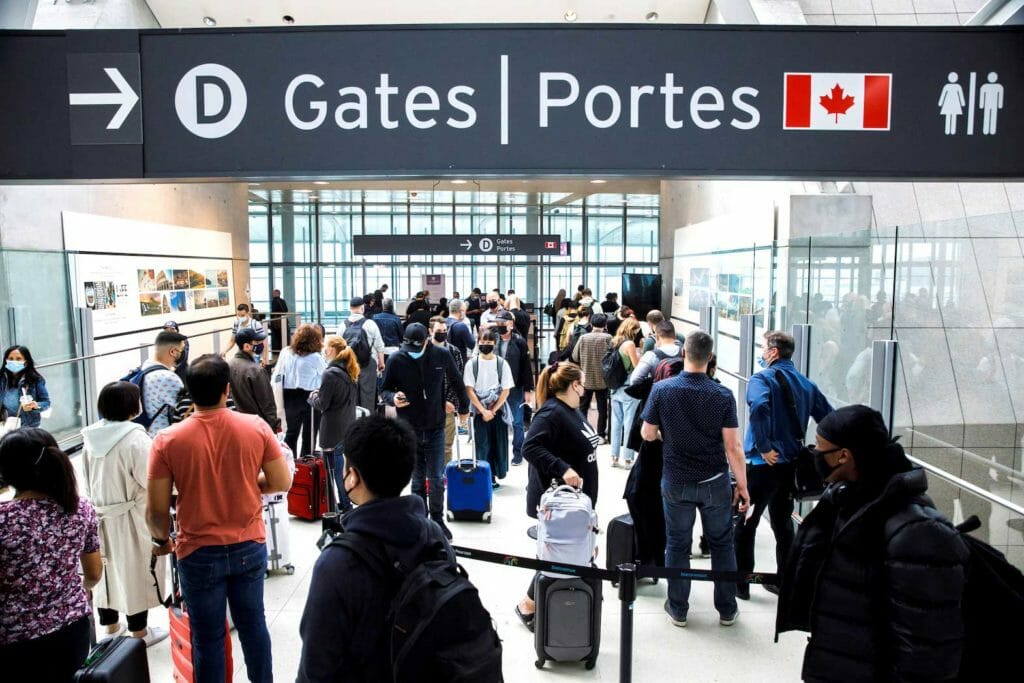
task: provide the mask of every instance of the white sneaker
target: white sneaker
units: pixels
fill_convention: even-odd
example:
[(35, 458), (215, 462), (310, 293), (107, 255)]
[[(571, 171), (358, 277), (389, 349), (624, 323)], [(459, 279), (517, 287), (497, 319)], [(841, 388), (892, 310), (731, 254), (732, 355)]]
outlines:
[(126, 625), (120, 623), (117, 631), (113, 633), (109, 633), (105, 632), (99, 640), (101, 642), (105, 640), (118, 637), (126, 633)]
[(149, 627), (146, 634), (143, 638), (147, 648), (152, 646), (168, 638), (169, 634), (169, 630), (158, 627)]

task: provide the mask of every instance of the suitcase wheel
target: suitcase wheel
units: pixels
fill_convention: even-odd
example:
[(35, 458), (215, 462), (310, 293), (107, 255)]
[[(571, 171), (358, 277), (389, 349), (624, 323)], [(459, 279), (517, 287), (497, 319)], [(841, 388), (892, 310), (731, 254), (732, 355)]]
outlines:
[(294, 575), (295, 573), (295, 567), (292, 565), (288, 565), (285, 567), (287, 575)]
[(595, 668), (596, 664), (596, 660), (592, 659), (593, 660), (586, 660), (585, 665), (585, 669), (587, 670), (591, 670)]
[(449, 510), (445, 512), (445, 517), (448, 522), (454, 521), (454, 514)]
[(483, 521), (485, 521), (490, 524), (492, 521), (492, 517), (491, 512), (487, 511), (489, 512), (484, 512), (482, 516)]
[(535, 660), (535, 665), (537, 669), (543, 669), (545, 662), (545, 660)]

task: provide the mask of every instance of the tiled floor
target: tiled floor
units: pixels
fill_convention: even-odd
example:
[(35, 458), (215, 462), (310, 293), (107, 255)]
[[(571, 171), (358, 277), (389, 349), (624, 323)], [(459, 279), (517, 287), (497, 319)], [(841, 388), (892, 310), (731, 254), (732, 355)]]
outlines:
[[(801, 634), (785, 634), (777, 645), (773, 643), (776, 597), (754, 586), (750, 602), (740, 602), (741, 617), (732, 628), (719, 627), (712, 601), (712, 586), (708, 583), (694, 583), (688, 628), (672, 627), (662, 609), (666, 589), (664, 581), (656, 586), (643, 582), (634, 608), (633, 680), (649, 682), (685, 679), (691, 681), (759, 681), (798, 681), (804, 640)], [(531, 571), (467, 560), (463, 563), (494, 619), (503, 642), (505, 681), (515, 682), (573, 679), (618, 681), (620, 661), (620, 606), (615, 589), (605, 585), (600, 654), (595, 670), (586, 672), (581, 664), (547, 664), (543, 671), (536, 670), (532, 636), (520, 623), (512, 610), (531, 577)], [(314, 544), (319, 535), (319, 525), (292, 519), (290, 524), (295, 575), (272, 575), (265, 584), (266, 613), (273, 645), (275, 681), (294, 681), (301, 648), (298, 628), (317, 551)], [(532, 524), (525, 514), (525, 489), (527, 466), (513, 467), (495, 496), (493, 524), (454, 522), (455, 544), (531, 556), (535, 547), (524, 531)], [(598, 451), (602, 465), (599, 510), (602, 527), (614, 516), (627, 510), (621, 494), (628, 472), (610, 468), (607, 445)], [(149, 649), (152, 680), (158, 683), (171, 681), (170, 644), (166, 641)], [(765, 560), (762, 570), (773, 570), (773, 547), (769, 525), (762, 524), (757, 557)], [(247, 681), (237, 635), (232, 639), (235, 657), (235, 681)], [(167, 626), (166, 613), (162, 610), (151, 611), (151, 624)], [(696, 561), (695, 566), (710, 567), (708, 560)], [(598, 561), (603, 566), (603, 546)]]

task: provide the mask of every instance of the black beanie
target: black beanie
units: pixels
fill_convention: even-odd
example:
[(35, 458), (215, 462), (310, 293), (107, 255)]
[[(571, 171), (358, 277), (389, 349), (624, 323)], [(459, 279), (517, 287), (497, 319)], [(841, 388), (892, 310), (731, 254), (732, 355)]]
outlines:
[(881, 413), (865, 405), (849, 405), (837, 409), (825, 417), (817, 426), (817, 434), (837, 446), (845, 448), (852, 452), (859, 471), (869, 479), (887, 479), (896, 473), (908, 471), (913, 465), (908, 461), (901, 445), (891, 438)]

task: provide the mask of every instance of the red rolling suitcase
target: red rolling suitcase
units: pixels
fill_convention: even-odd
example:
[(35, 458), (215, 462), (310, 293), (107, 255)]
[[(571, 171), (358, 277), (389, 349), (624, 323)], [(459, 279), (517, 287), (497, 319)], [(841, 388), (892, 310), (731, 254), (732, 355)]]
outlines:
[(292, 486), (288, 493), (288, 514), (310, 521), (319, 520), (328, 510), (328, 505), (326, 469), (323, 457), (318, 455), (301, 457), (297, 459)]

